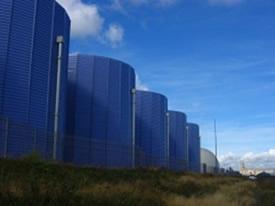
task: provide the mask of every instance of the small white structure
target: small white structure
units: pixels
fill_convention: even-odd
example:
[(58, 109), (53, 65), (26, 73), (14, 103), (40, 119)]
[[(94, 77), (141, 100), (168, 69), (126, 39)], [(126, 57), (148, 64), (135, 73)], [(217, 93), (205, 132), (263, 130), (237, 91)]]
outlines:
[(206, 149), (202, 148), (201, 148), (200, 152), (201, 162), (201, 173), (206, 174), (214, 174), (219, 172), (219, 163), (215, 155), (210, 151)]
[(256, 176), (262, 173), (267, 173), (271, 175), (275, 175), (275, 169), (271, 168), (247, 168), (245, 167), (245, 163), (243, 162), (241, 162), (240, 173), (245, 176)]

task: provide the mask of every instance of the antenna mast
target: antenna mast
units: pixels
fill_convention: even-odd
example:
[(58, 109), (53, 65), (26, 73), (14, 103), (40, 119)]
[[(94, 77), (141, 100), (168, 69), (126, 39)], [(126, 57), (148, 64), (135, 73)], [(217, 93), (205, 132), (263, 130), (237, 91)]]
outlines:
[[(214, 119), (214, 131), (215, 145), (215, 154), (217, 160), (217, 134), (216, 123), (216, 119)], [(216, 170), (218, 170), (218, 163), (216, 160)]]

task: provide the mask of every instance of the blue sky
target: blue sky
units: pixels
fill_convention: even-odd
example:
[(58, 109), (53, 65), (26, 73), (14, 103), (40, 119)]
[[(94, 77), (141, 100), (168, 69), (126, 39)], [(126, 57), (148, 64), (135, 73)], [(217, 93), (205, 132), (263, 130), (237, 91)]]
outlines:
[(228, 164), (236, 164), (229, 160), (244, 159), (250, 161), (252, 166), (259, 164), (255, 159), (265, 159), (268, 166), (275, 165), (275, 37), (275, 0), (99, 0), (59, 0), (66, 8), (72, 19), (72, 31), (71, 52), (89, 53), (117, 58), (130, 64), (135, 68), (140, 80), (140, 87), (165, 94), (169, 100), (169, 108), (185, 112), (188, 116), (188, 120), (200, 124), (201, 130), (202, 146), (212, 150), (214, 146), (213, 137), (213, 120), (217, 119), (219, 143), (219, 158)]

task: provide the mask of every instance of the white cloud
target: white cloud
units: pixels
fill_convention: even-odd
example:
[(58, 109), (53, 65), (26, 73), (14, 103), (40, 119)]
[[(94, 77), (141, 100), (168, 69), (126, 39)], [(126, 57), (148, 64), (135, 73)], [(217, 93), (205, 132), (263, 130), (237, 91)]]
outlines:
[(118, 11), (125, 14), (126, 12), (124, 9), (123, 5), (121, 1), (122, 0), (113, 0), (111, 4), (111, 9), (117, 11)]
[(229, 153), (225, 155), (223, 155), (219, 158), (221, 166), (225, 168), (227, 168), (231, 167), (237, 170), (240, 168), (240, 163), (243, 162), (244, 162), (246, 167), (251, 168), (274, 168), (275, 166), (275, 149), (270, 149), (269, 151), (261, 153), (256, 153), (250, 152), (240, 156), (236, 155), (232, 153)]
[[(247, 166), (252, 168), (254, 167), (258, 168), (275, 167), (275, 154), (274, 145), (275, 139), (274, 135), (275, 131), (274, 125), (270, 124), (259, 124), (246, 126), (238, 123), (237, 119), (233, 122), (224, 122), (218, 121), (217, 127), (218, 143), (218, 148), (219, 160), (221, 161), (221, 165), (226, 168), (231, 167), (238, 170), (240, 167), (240, 161), (244, 160)], [(201, 123), (202, 146), (208, 148), (214, 148), (213, 129), (213, 123), (209, 124), (208, 122)], [(247, 116), (247, 121), (249, 121), (250, 116)], [(252, 117), (256, 115), (253, 113)]]
[(138, 74), (136, 74), (136, 89), (139, 90), (143, 91), (147, 91), (150, 89), (146, 86), (148, 85), (143, 84), (141, 80), (140, 79)]
[(103, 27), (104, 19), (99, 13), (99, 11), (98, 7), (94, 4), (86, 4), (84, 3), (80, 0), (57, 0), (66, 10), (68, 13), (71, 19), (72, 27), (72, 37), (90, 37), (88, 36), (97, 37), (101, 32)]
[(239, 170), (240, 168), (240, 161), (241, 157), (230, 152), (231, 153), (229, 153), (225, 155), (220, 156), (219, 161), (221, 167), (228, 169), (230, 167), (234, 169), (235, 170)]
[(123, 40), (124, 35), (124, 31), (123, 27), (117, 24), (110, 24), (108, 29), (105, 31), (105, 35), (104, 35), (107, 42), (111, 44), (110, 45), (114, 48), (121, 44), (121, 43)]
[(219, 5), (232, 6), (240, 3), (244, 1), (245, 0), (208, 0), (210, 4), (215, 5)]
[[(87, 38), (91, 37), (97, 39), (99, 42), (110, 45), (111, 47), (115, 48), (120, 45), (123, 40), (124, 35), (124, 31), (123, 27), (117, 24), (110, 24), (107, 30), (104, 31), (104, 18), (100, 14), (98, 6), (94, 4), (89, 4), (85, 3), (81, 0), (57, 0), (66, 10), (71, 18), (72, 28), (72, 38)], [(114, 0), (116, 8), (117, 9), (122, 9), (122, 7), (120, 8), (120, 0)]]

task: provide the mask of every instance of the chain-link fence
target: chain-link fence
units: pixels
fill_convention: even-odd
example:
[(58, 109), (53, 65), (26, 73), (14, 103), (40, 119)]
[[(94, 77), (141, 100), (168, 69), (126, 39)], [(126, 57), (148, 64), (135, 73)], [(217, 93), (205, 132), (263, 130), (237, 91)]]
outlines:
[[(29, 124), (19, 123), (8, 118), (0, 117), (0, 157), (9, 158), (18, 158), (30, 155), (30, 154), (35, 153), (39, 154), (42, 158), (47, 160), (52, 159), (53, 155), (53, 134), (44, 129), (31, 127)], [(57, 145), (58, 145), (57, 152), (57, 160), (61, 161), (63, 158), (63, 143), (64, 139), (60, 134)]]
[(121, 144), (105, 140), (97, 140), (89, 138), (80, 137), (76, 137), (66, 136), (64, 142), (65, 142), (64, 147), (64, 162), (72, 163), (83, 166), (105, 167), (110, 168), (131, 168), (133, 165), (133, 146), (129, 145)]
[[(151, 156), (145, 153), (141, 148), (132, 145), (104, 140), (97, 140), (89, 138), (59, 135), (57, 145), (57, 156), (59, 161), (63, 161), (67, 163), (72, 163), (76, 165), (109, 168), (124, 168), (143, 167), (170, 168), (174, 170), (181, 170), (186, 169), (186, 162), (183, 160), (174, 159), (169, 161), (168, 157), (162, 159), (163, 154), (160, 153), (164, 148), (159, 148), (160, 156)], [(34, 152), (38, 154), (44, 159), (49, 160), (53, 158), (53, 133), (48, 132), (44, 129), (33, 128), (27, 124), (18, 123), (7, 118), (0, 117), (0, 157), (7, 158), (18, 158), (30, 155)], [(155, 150), (153, 154), (157, 154)]]

